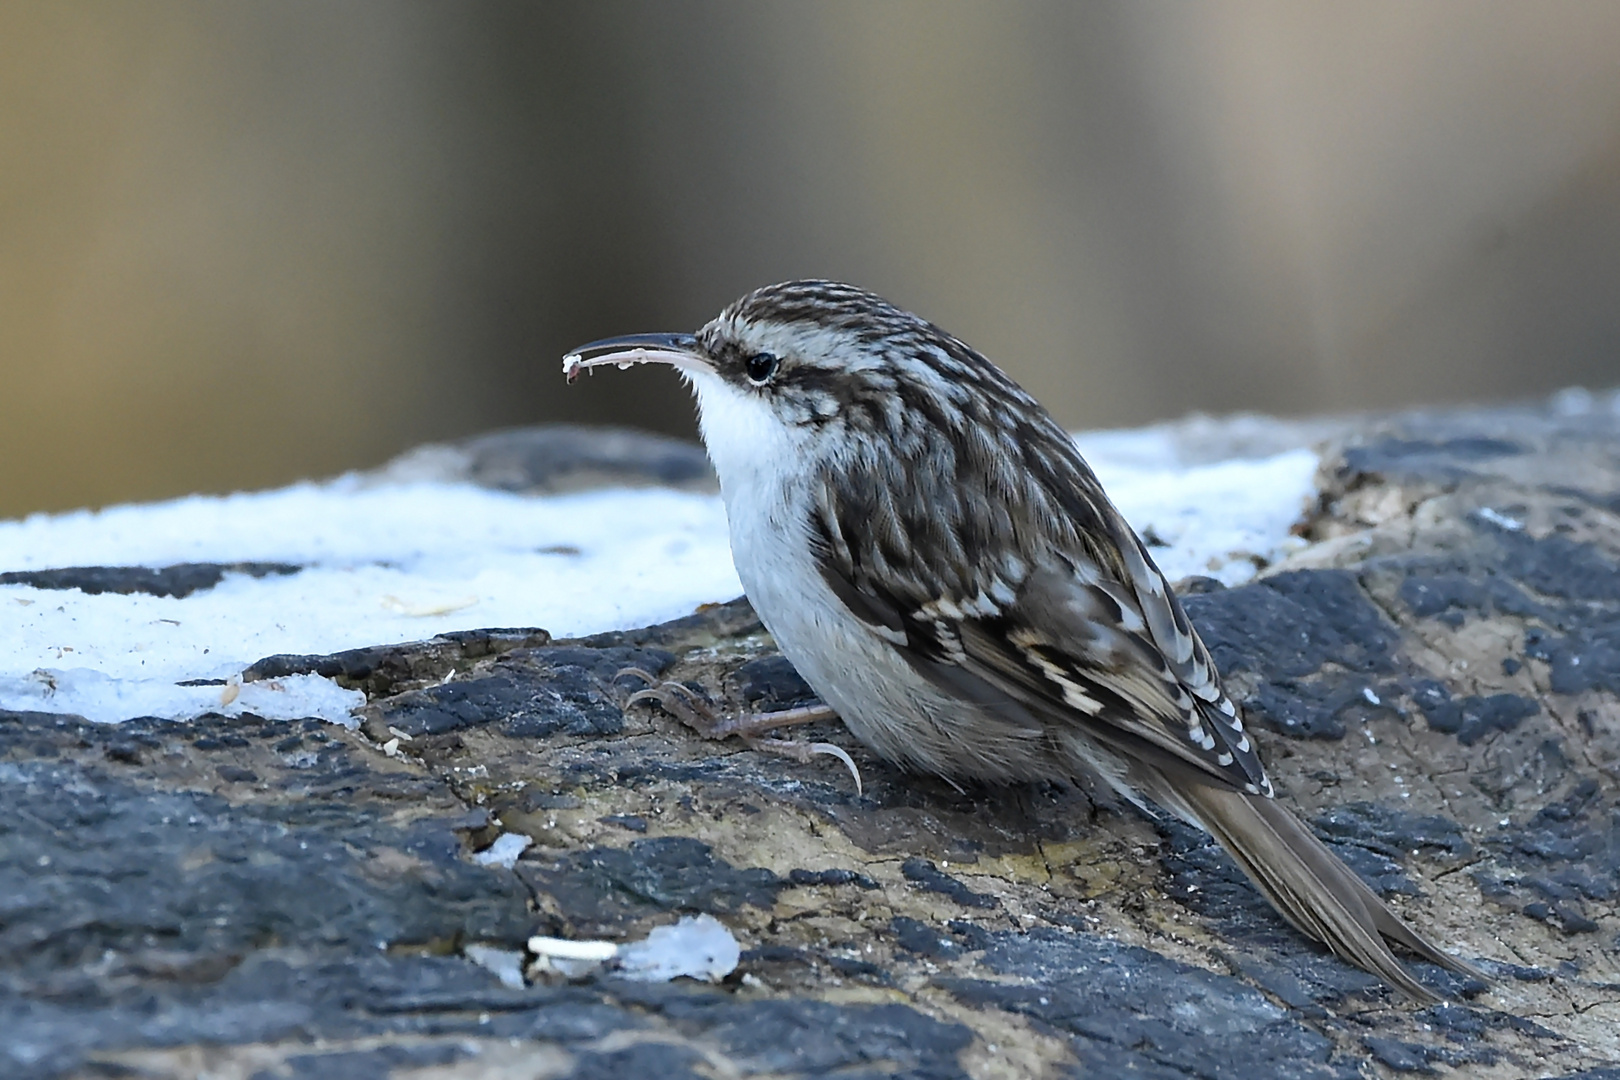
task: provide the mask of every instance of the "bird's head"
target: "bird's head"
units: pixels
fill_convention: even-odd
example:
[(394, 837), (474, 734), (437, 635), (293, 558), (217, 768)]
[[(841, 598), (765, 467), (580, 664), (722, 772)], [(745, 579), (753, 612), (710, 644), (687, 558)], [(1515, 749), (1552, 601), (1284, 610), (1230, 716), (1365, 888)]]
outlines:
[(1067, 443), (1067, 436), (1028, 394), (986, 358), (933, 324), (865, 290), (829, 280), (799, 280), (759, 288), (733, 303), (695, 333), (638, 334), (601, 340), (572, 351), (563, 360), (570, 382), (582, 369), (658, 362), (675, 366), (696, 390), (704, 439), (725, 487), (728, 472), (757, 467), (750, 463), (768, 455), (780, 470), (796, 459), (808, 465), (861, 456), (879, 446), (904, 461), (932, 457), (947, 472), (960, 452), (982, 460), (991, 470), (1041, 428), (1039, 438)]
[(819, 427), (845, 419), (857, 411), (878, 427), (886, 427), (895, 404), (903, 401), (951, 427), (976, 386), (990, 382), (1005, 390), (1011, 381), (979, 354), (935, 326), (872, 293), (847, 284), (821, 280), (800, 280), (762, 287), (737, 300), (695, 333), (638, 334), (605, 339), (580, 347), (564, 357), (564, 370), (570, 381), (582, 370), (610, 364), (665, 363), (677, 368), (694, 386), (706, 413), (713, 406), (758, 404), (788, 427)]

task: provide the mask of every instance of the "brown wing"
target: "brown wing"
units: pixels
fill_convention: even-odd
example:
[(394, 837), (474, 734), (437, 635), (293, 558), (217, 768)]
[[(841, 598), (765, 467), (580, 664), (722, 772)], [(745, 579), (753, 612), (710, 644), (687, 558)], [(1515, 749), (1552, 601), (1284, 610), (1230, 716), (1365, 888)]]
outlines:
[[(1235, 707), (1222, 690), (1218, 674), (1162, 574), (1075, 453), (1072, 485), (1062, 498), (1009, 499), (1006, 491), (971, 518), (994, 533), (970, 541), (938, 535), (942, 514), (907, 521), (902, 508), (881, 503), (895, 479), (846, 473), (821, 488), (812, 524), (822, 575), (854, 615), (883, 635), (927, 678), (978, 704), (1021, 719), (1031, 713), (1071, 725), (1138, 760), (1168, 755), (1219, 785), (1268, 796), (1272, 788)], [(955, 482), (955, 499), (975, 495), (958, 474), (934, 486)], [(913, 476), (904, 482), (927, 489), (931, 478)]]

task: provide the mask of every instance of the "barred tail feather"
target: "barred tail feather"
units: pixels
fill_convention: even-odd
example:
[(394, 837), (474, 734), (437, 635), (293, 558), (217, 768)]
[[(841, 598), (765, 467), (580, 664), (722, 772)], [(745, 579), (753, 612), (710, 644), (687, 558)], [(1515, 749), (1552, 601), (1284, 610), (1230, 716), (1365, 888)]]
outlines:
[(1395, 915), (1375, 892), (1329, 850), (1294, 814), (1274, 800), (1196, 782), (1172, 783), (1144, 785), (1153, 799), (1208, 832), (1224, 847), (1272, 905), (1301, 932), (1325, 944), (1334, 954), (1376, 975), (1419, 1003), (1433, 1003), (1439, 998), (1408, 972), (1391, 950), (1392, 943), (1456, 973), (1486, 979), (1480, 971), (1429, 942)]

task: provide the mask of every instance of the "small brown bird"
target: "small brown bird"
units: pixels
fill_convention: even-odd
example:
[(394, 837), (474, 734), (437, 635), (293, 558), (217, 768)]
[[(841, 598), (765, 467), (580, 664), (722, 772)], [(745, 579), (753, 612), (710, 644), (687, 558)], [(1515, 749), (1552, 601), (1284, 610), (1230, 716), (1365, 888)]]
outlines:
[[(703, 438), (722, 487), (736, 568), (754, 608), (789, 660), (857, 738), (891, 762), (948, 778), (1003, 782), (1096, 777), (1141, 807), (1147, 799), (1214, 836), (1274, 906), (1300, 931), (1418, 1000), (1435, 999), (1392, 954), (1391, 943), (1461, 974), (1480, 975), (1407, 926), (1275, 798), (1253, 740), (1176, 595), (1059, 424), (1003, 371), (957, 338), (868, 292), (837, 282), (809, 280), (758, 288), (693, 334), (642, 334), (595, 342), (564, 357), (565, 374), (604, 364), (659, 362), (675, 366), (697, 393)], [(747, 730), (774, 726), (767, 716)]]

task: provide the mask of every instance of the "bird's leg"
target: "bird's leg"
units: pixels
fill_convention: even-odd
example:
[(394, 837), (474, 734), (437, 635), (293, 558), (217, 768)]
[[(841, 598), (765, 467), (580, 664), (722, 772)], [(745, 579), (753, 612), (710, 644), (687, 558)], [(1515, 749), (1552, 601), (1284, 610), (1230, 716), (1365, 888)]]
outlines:
[(819, 704), (772, 712), (752, 713), (728, 719), (716, 718), (712, 728), (706, 733), (709, 738), (719, 739), (734, 735), (746, 739), (753, 739), (766, 732), (801, 724), (833, 720), (838, 719), (838, 714), (829, 706)]
[(863, 784), (857, 767), (848, 753), (834, 744), (761, 737), (766, 733), (790, 726), (836, 719), (837, 713), (826, 705), (806, 706), (774, 712), (753, 713), (725, 719), (686, 685), (672, 680), (660, 680), (644, 669), (629, 667), (616, 672), (615, 678), (628, 675), (643, 679), (649, 686), (630, 695), (625, 702), (625, 708), (642, 701), (653, 701), (705, 738), (716, 740), (737, 736), (753, 748), (791, 757), (803, 764), (819, 754), (836, 757), (848, 768), (856, 784), (858, 794), (863, 793)]
[(671, 680), (660, 680), (644, 669), (628, 667), (617, 672), (614, 677), (633, 676), (649, 683), (648, 688), (636, 691), (625, 700), (626, 707), (644, 701), (654, 701), (708, 739), (718, 740), (733, 736), (753, 741), (766, 733), (788, 726), (837, 719), (837, 712), (825, 705), (807, 706), (773, 712), (752, 713), (727, 719), (720, 716), (687, 685)]

